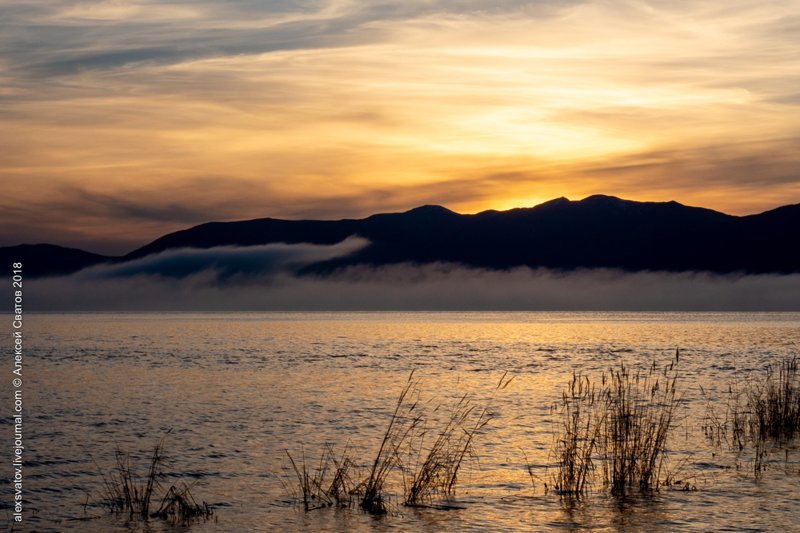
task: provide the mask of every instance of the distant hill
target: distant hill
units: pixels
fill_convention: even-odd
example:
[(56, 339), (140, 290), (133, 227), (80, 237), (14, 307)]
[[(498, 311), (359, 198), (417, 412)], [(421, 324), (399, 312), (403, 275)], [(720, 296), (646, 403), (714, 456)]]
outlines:
[[(166, 235), (114, 261), (125, 261), (176, 248), (207, 248), (226, 245), (247, 246), (275, 243), (335, 244), (354, 234), (368, 239), (371, 245), (348, 256), (310, 266), (309, 271), (324, 273), (340, 267), (358, 264), (378, 266), (399, 263), (448, 262), (489, 269), (505, 269), (521, 266), (561, 269), (590, 268), (616, 268), (628, 271), (693, 271), (763, 273), (800, 272), (800, 204), (786, 206), (759, 214), (739, 217), (671, 202), (636, 202), (597, 194), (577, 202), (559, 198), (534, 207), (463, 215), (439, 206), (422, 206), (403, 213), (380, 214), (357, 220), (321, 221), (293, 221), (268, 218), (234, 222), (211, 222)], [(52, 247), (30, 257), (31, 269), (40, 260), (46, 260), (50, 266), (37, 267), (44, 274), (72, 272), (83, 266), (113, 259), (75, 250)], [(0, 257), (4, 258), (20, 247), (0, 248)]]
[(6, 247), (0, 247), (0, 260), (6, 272), (10, 272), (12, 262), (23, 261), (23, 274), (27, 277), (39, 277), (51, 275), (72, 273), (87, 267), (112, 260), (113, 258), (72, 248), (67, 248), (50, 244), (23, 244), (18, 246)]

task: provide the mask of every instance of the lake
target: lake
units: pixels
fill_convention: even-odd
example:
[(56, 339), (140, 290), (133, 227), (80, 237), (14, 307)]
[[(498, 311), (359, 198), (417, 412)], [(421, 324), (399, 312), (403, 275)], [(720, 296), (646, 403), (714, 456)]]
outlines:
[[(191, 484), (193, 496), (214, 506), (214, 519), (193, 524), (190, 531), (363, 530), (609, 530), (793, 530), (800, 519), (800, 451), (794, 441), (772, 451), (762, 476), (754, 476), (750, 451), (738, 453), (705, 439), (703, 426), (709, 403), (719, 405), (730, 387), (743, 386), (769, 364), (800, 353), (800, 313), (661, 313), (521, 312), (343, 313), (248, 313), (28, 314), (25, 318), (24, 394), (25, 398), (25, 531), (172, 531), (155, 519), (148, 526), (105, 514), (97, 502), (118, 448), (142, 463), (163, 435), (167, 474)], [(569, 502), (544, 487), (555, 466), (551, 451), (560, 420), (552, 408), (575, 370), (594, 376), (623, 362), (634, 369), (669, 363), (680, 348), (677, 388), (680, 400), (668, 446), (668, 461), (689, 491), (667, 486), (653, 495), (613, 498), (599, 485), (581, 502)], [(286, 451), (314, 465), (327, 444), (340, 451), (346, 446), (363, 469), (372, 463), (400, 392), (413, 369), (420, 406), (434, 419), (465, 395), (488, 411), (489, 423), (476, 435), (472, 454), (464, 460), (452, 509), (403, 507), (400, 480), (390, 481), (390, 513), (378, 517), (351, 509), (327, 508), (306, 512), (291, 495), (295, 482)], [(515, 377), (504, 390), (493, 390), (505, 372)], [(10, 496), (7, 490), (3, 506), (10, 517)], [(14, 431), (6, 417), (6, 436)], [(2, 391), (9, 406), (9, 390)]]

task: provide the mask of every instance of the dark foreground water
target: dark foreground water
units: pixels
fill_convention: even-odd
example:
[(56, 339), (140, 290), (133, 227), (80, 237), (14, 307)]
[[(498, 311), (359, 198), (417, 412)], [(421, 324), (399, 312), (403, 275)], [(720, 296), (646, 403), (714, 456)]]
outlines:
[[(195, 496), (214, 505), (215, 519), (191, 526), (190, 531), (363, 530), (534, 530), (592, 528), (599, 530), (796, 530), (800, 521), (800, 453), (793, 443), (774, 453), (762, 477), (754, 479), (751, 457), (712, 447), (700, 431), (707, 405), (772, 361), (800, 353), (800, 314), (479, 313), (272, 313), (268, 314), (113, 314), (27, 315), (25, 325), (25, 522), (22, 531), (170, 531), (157, 520), (147, 525), (105, 515), (96, 504), (103, 483), (99, 471), (110, 469), (117, 447), (143, 459), (166, 430), (167, 472), (192, 484)], [(574, 370), (595, 373), (623, 361), (634, 366), (671, 360), (677, 346), (681, 348), (679, 388), (683, 401), (670, 445), (670, 464), (696, 491), (664, 489), (654, 496), (618, 501), (599, 489), (580, 505), (567, 505), (555, 494), (544, 490), (556, 422), (550, 408)], [(464, 469), (454, 510), (412, 509), (397, 505), (388, 516), (373, 517), (351, 509), (324, 509), (306, 513), (289, 497), (292, 480), (285, 452), (317, 458), (325, 443), (348, 447), (366, 465), (375, 452), (398, 394), (411, 370), (416, 369), (423, 404), (430, 409), (467, 393), (482, 403), (505, 370), (517, 378), (491, 401), (491, 420)], [(5, 466), (2, 508), (10, 518), (10, 466)], [(5, 416), (3, 433), (10, 445), (13, 429)], [(10, 407), (9, 387), (3, 387), (3, 402)], [(527, 464), (539, 480), (532, 484)]]

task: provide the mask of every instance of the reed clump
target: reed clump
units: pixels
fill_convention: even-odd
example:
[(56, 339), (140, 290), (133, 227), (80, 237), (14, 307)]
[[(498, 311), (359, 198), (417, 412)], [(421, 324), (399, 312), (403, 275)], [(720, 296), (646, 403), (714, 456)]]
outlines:
[(443, 429), (438, 434), (422, 460), (410, 473), (410, 480), (406, 483), (404, 504), (408, 506), (417, 506), (429, 501), (438, 496), (449, 496), (453, 495), (460, 466), (467, 454), (471, 452), (471, 444), (474, 433), (486, 422), (480, 416), (475, 428), (465, 429), (465, 425), (475, 407), (463, 396), (453, 410)]
[(754, 475), (758, 478), (769, 463), (770, 452), (800, 435), (800, 375), (798, 371), (798, 356), (781, 360), (776, 364), (767, 366), (760, 377), (749, 376), (748, 384), (742, 388), (731, 384), (728, 389), (724, 415), (718, 414), (713, 402), (709, 400), (703, 429), (707, 438), (716, 446), (725, 445), (736, 450), (738, 454), (751, 452)]
[(782, 361), (777, 365), (767, 367), (763, 380), (750, 388), (748, 392), (748, 405), (751, 416), (750, 424), (752, 433), (756, 439), (765, 440), (769, 439), (777, 441), (788, 440), (800, 435), (800, 381), (798, 377), (798, 357), (793, 357)]
[[(490, 421), (490, 412), (487, 406), (481, 409), (465, 394), (456, 403), (446, 418), (443, 428), (438, 431), (432, 445), (426, 448), (420, 447), (419, 458), (424, 457), (411, 471), (408, 481), (404, 478), (405, 505), (410, 506), (426, 505), (438, 497), (450, 498), (454, 496), (460, 470), (465, 459), (470, 456), (474, 456), (474, 440)], [(495, 392), (506, 388), (514, 378), (503, 374), (496, 387)]]
[(162, 476), (163, 446), (163, 438), (154, 447), (150, 457), (146, 475), (142, 476), (137, 474), (132, 463), (131, 456), (118, 448), (115, 452), (115, 466), (108, 475), (102, 474), (103, 480), (103, 492), (101, 502), (106, 508), (115, 513), (125, 513), (131, 518), (138, 517), (147, 520), (150, 516), (150, 508), (155, 490), (159, 488)]
[(657, 491), (668, 478), (665, 466), (668, 441), (679, 400), (676, 395), (678, 351), (675, 359), (660, 370), (655, 361), (647, 371), (633, 371), (623, 364), (601, 374), (599, 381), (594, 381), (586, 375), (575, 373), (562, 395), (561, 401), (553, 407), (561, 421), (552, 452), (557, 467), (550, 480), (559, 494), (578, 499), (586, 495), (600, 479), (613, 495), (621, 496), (631, 491), (646, 493)]
[(557, 408), (560, 412), (562, 426), (554, 445), (554, 454), (558, 467), (552, 483), (559, 494), (580, 497), (587, 492), (595, 467), (592, 459), (597, 446), (602, 420), (597, 417), (604, 414), (596, 407), (596, 403), (599, 399), (598, 393), (588, 377), (574, 373), (568, 387), (563, 391), (561, 402)]
[[(135, 518), (146, 521), (152, 518), (160, 518), (175, 524), (183, 524), (198, 518), (207, 519), (213, 515), (213, 509), (205, 502), (198, 503), (191, 493), (190, 487), (184, 483), (171, 485), (165, 490), (163, 481), (166, 477), (163, 471), (164, 454), (164, 437), (155, 445), (147, 462), (147, 467), (143, 476), (138, 473), (131, 455), (119, 449), (115, 450), (115, 464), (109, 473), (101, 473), (103, 485), (99, 504), (113, 514), (125, 514), (130, 520)], [(152, 511), (155, 501), (160, 501), (159, 507)]]
[[(738, 387), (731, 384), (724, 394), (724, 400), (707, 399), (706, 414), (702, 427), (705, 437), (714, 445), (718, 447), (725, 445), (732, 448), (736, 448), (740, 452), (744, 450), (748, 438), (749, 416), (750, 412), (747, 406), (745, 397)], [(720, 413), (718, 409), (719, 402), (724, 404), (724, 411)], [(706, 395), (705, 389), (700, 385), (701, 392)]]
[(316, 466), (309, 466), (304, 454), (296, 461), (291, 452), (286, 450), (296, 481), (288, 490), (295, 498), (303, 503), (303, 508), (307, 511), (333, 506), (348, 507), (357, 506), (368, 513), (383, 514), (389, 510), (389, 498), (386, 487), (391, 473), (402, 469), (405, 457), (413, 447), (412, 442), (421, 429), (424, 420), (419, 409), (417, 382), (412, 371), (399, 395), (375, 456), (367, 467), (361, 468), (353, 458), (347, 446), (340, 455), (334, 454), (332, 444), (327, 444)]
[(197, 502), (193, 496), (189, 486), (183, 482), (178, 485), (172, 485), (166, 492), (157, 511), (150, 516), (165, 520), (173, 524), (185, 524), (197, 519), (208, 520), (213, 515), (213, 511), (209, 505), (205, 502)]
[[(474, 455), (474, 441), (490, 420), (490, 411), (486, 408), (480, 408), (466, 394), (457, 401), (441, 425), (433, 424), (436, 436), (430, 445), (426, 445), (426, 438), (433, 430), (428, 427), (432, 414), (421, 407), (418, 383), (412, 372), (399, 395), (373, 460), (361, 468), (346, 449), (341, 455), (335, 455), (328, 444), (315, 467), (308, 467), (304, 456), (297, 462), (288, 450), (286, 452), (296, 479), (291, 491), (307, 511), (334, 506), (348, 507), (355, 506), (370, 514), (383, 514), (389, 512), (391, 499), (388, 487), (398, 486), (397, 477), (402, 477), (402, 504), (409, 506), (429, 505), (437, 497), (450, 497), (454, 495), (464, 461)], [(512, 380), (503, 375), (496, 390), (504, 389)]]
[(655, 362), (648, 373), (632, 373), (624, 366), (610, 375), (610, 386), (604, 390), (604, 404), (605, 414), (600, 439), (600, 447), (603, 452), (605, 479), (613, 494), (623, 494), (631, 488), (644, 492), (658, 490), (662, 477), (668, 439), (678, 401), (676, 397), (676, 375), (673, 362), (662, 371), (657, 371)]
[(387, 512), (387, 500), (385, 492), (387, 479), (392, 471), (402, 468), (404, 454), (408, 452), (415, 432), (422, 427), (424, 419), (417, 409), (419, 403), (417, 399), (410, 398), (411, 393), (416, 390), (417, 383), (414, 379), (414, 372), (412, 371), (398, 398), (396, 405), (367, 478), (363, 485), (363, 491), (360, 503), (360, 507), (369, 513), (380, 514)]
[(355, 464), (349, 454), (347, 445), (341, 454), (337, 455), (331, 445), (327, 445), (314, 469), (307, 464), (304, 453), (297, 463), (288, 450), (286, 452), (297, 479), (295, 497), (303, 502), (304, 510), (309, 511), (320, 508), (333, 506), (348, 507), (352, 505), (354, 496), (358, 494), (360, 482), (356, 481), (357, 477)]

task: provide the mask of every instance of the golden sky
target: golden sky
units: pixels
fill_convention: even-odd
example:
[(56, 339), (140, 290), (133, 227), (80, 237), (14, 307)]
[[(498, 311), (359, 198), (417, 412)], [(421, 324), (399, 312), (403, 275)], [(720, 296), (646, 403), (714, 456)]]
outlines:
[(0, 245), (49, 241), (103, 252), (125, 252), (165, 233), (210, 220), (230, 220), (263, 217), (310, 218), (354, 217), (434, 203), (462, 212), (530, 206), (562, 195), (575, 200), (598, 192), (636, 200), (677, 201), (744, 215), (800, 200), (800, 1), (475, 1), (230, 0), (172, 2), (122, 1), (5, 0), (0, 6), (0, 221)]

